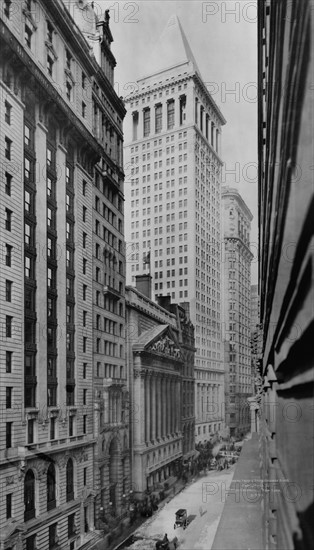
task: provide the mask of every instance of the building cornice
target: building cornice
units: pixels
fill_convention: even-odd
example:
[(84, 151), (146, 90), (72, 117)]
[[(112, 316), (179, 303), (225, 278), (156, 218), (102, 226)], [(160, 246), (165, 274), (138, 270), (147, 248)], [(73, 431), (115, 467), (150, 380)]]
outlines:
[(86, 40), (66, 7), (58, 0), (50, 0), (43, 4), (43, 8), (51, 15), (56, 22), (56, 24), (63, 34), (67, 42), (75, 54), (75, 55), (79, 57), (83, 63), (86, 71), (91, 77), (95, 72), (95, 67), (99, 65), (96, 63), (87, 40)]
[[(69, 106), (58, 91), (42, 71), (28, 54), (20, 43), (0, 19), (0, 41), (3, 40), (14, 53), (21, 63), (24, 69), (28, 71), (36, 82), (36, 92), (43, 100), (47, 101), (51, 100), (60, 110), (66, 119), (74, 126), (86, 143), (94, 152), (96, 157), (100, 158), (103, 153), (103, 149), (85, 126)], [(30, 84), (31, 86), (31, 79), (29, 79)], [(38, 94), (39, 89), (40, 93)]]
[(206, 87), (203, 81), (197, 73), (193, 74), (193, 79), (197, 85), (201, 88), (202, 91), (205, 95), (211, 107), (212, 108), (219, 119), (221, 125), (225, 125), (227, 121), (226, 120), (222, 114), (219, 108), (211, 96)]
[[(130, 103), (128, 102), (135, 101), (143, 97), (163, 90), (167, 88), (172, 87), (177, 84), (187, 81), (193, 78), (193, 75), (189, 74), (181, 77), (179, 77), (174, 80), (168, 82), (166, 81), (162, 82), (161, 84), (153, 85), (147, 89), (143, 90), (139, 90), (124, 98), (125, 103)], [(131, 84), (137, 84), (140, 82), (139, 80)], [(148, 105), (144, 106), (148, 108)]]
[(223, 186), (221, 190), (221, 196), (222, 202), (225, 197), (230, 197), (235, 198), (238, 202), (240, 207), (245, 213), (250, 222), (251, 221), (253, 220), (253, 215), (248, 207), (244, 201), (244, 200), (237, 189)]
[(103, 91), (107, 94), (107, 98), (113, 105), (116, 109), (119, 115), (123, 119), (125, 116), (127, 111), (124, 105), (124, 101), (117, 95), (111, 84), (105, 75), (103, 71), (95, 60), (95, 78), (99, 83)]

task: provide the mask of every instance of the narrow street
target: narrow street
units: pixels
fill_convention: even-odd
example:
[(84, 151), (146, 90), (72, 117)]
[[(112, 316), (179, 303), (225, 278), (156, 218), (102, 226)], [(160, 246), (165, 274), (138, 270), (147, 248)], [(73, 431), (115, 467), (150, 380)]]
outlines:
[[(207, 475), (203, 475), (194, 482), (189, 484), (186, 488), (167, 503), (135, 531), (134, 535), (142, 538), (129, 546), (123, 546), (119, 547), (134, 550), (155, 548), (154, 539), (162, 539), (166, 532), (170, 541), (177, 537), (180, 550), (209, 550), (213, 542), (223, 508), (226, 497), (226, 493), (231, 483), (234, 472), (234, 466), (221, 472), (210, 471)], [(185, 530), (181, 527), (174, 529), (175, 513), (180, 508), (187, 509), (189, 525)]]

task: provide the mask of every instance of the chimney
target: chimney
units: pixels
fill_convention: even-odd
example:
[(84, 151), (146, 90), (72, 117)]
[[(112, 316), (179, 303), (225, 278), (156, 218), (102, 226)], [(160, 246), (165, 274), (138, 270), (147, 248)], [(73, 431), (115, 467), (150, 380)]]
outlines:
[(171, 297), (169, 296), (158, 296), (156, 297), (158, 305), (165, 309), (169, 311), (170, 311), (171, 307)]
[(144, 274), (142, 275), (136, 275), (136, 289), (141, 293), (151, 300), (152, 298), (152, 291), (151, 293), (152, 287), (152, 276), (148, 274)]

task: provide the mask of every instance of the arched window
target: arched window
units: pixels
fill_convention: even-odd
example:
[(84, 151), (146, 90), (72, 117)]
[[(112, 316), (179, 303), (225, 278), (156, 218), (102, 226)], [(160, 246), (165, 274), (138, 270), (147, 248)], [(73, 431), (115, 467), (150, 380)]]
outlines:
[(74, 473), (73, 462), (71, 458), (70, 458), (67, 463), (66, 472), (66, 498), (67, 502), (74, 499)]
[(24, 517), (24, 521), (27, 521), (35, 517), (36, 510), (35, 509), (35, 478), (34, 474), (32, 470), (28, 470), (25, 476), (24, 483), (24, 504), (25, 508)]
[(53, 464), (50, 464), (47, 473), (47, 509), (48, 511), (56, 507), (56, 475), (55, 468)]

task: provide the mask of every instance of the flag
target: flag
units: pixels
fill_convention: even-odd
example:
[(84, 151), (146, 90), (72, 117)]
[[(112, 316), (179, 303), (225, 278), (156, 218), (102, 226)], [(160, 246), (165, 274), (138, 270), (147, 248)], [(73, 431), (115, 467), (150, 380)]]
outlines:
[(150, 264), (150, 250), (146, 255), (144, 252), (143, 257), (143, 263), (144, 265), (149, 264)]

